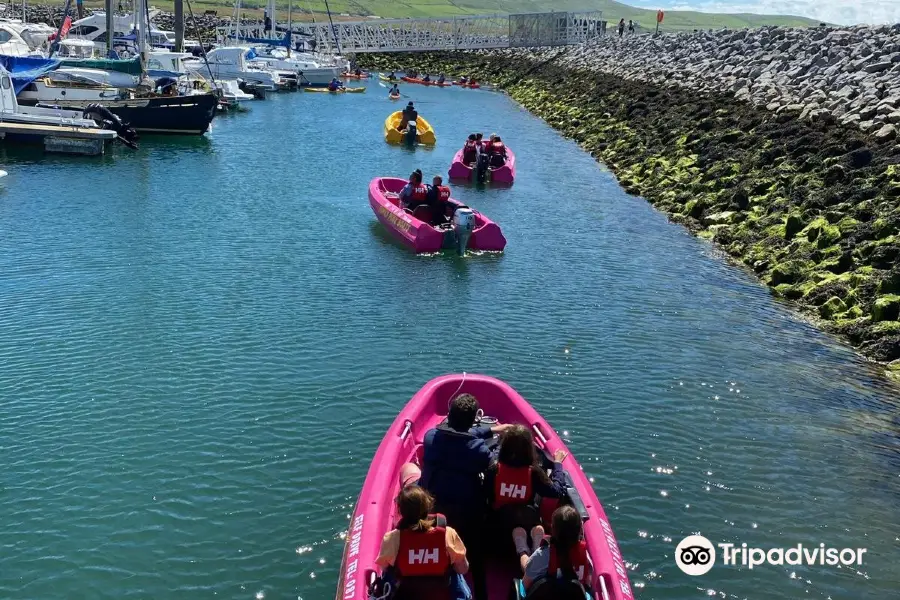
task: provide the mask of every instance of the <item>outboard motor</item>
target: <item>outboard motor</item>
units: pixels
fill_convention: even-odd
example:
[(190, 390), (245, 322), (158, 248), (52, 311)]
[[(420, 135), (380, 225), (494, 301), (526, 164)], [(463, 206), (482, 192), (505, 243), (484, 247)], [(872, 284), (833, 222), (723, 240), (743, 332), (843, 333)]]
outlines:
[(111, 130), (116, 132), (118, 136), (118, 140), (131, 149), (137, 149), (137, 144), (138, 136), (135, 130), (104, 106), (100, 104), (93, 103), (87, 105), (83, 110), (83, 114), (84, 118), (93, 120), (97, 125), (103, 129)]
[(408, 121), (407, 128), (405, 138), (406, 143), (410, 145), (415, 145), (417, 142), (417, 125), (416, 121)]
[(471, 208), (465, 207), (458, 207), (454, 212), (452, 223), (453, 229), (456, 239), (458, 255), (465, 255), (469, 240), (475, 227), (475, 215)]
[(476, 181), (483, 184), (486, 180), (490, 164), (490, 157), (486, 154), (482, 152), (478, 156), (475, 169), (475, 173)]

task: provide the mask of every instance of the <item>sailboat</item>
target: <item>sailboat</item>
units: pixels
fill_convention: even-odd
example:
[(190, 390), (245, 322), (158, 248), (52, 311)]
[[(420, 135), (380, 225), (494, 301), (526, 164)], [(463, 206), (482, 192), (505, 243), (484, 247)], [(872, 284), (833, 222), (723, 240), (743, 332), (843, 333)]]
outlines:
[[(52, 100), (38, 100), (38, 106), (45, 106), (45, 101), (54, 107), (84, 108), (89, 104), (100, 104), (139, 133), (201, 135), (207, 131), (219, 104), (219, 97), (211, 92), (179, 96), (177, 86), (170, 86), (168, 95), (158, 94), (153, 91), (155, 84), (148, 78), (148, 61), (150, 54), (147, 32), (148, 26), (145, 0), (136, 0), (135, 5), (136, 42), (139, 49), (140, 83), (135, 89), (121, 89), (118, 97), (109, 97), (111, 87), (107, 85), (94, 86), (92, 92), (103, 93), (105, 97), (81, 98), (71, 97), (64, 89), (60, 89), (58, 95)], [(134, 68), (132, 61), (109, 59), (85, 61), (85, 66), (114, 72)], [(86, 83), (79, 86), (83, 96), (91, 86)], [(69, 4), (68, 0), (64, 14), (68, 14)]]

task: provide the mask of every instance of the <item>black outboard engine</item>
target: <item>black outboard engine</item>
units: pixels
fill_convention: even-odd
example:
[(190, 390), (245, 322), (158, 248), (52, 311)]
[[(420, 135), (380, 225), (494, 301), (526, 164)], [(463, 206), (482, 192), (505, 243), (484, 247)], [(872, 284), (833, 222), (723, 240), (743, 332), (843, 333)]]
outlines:
[(475, 170), (476, 182), (484, 183), (487, 177), (489, 171), (490, 161), (490, 156), (483, 152), (478, 155)]
[(92, 119), (100, 128), (115, 131), (118, 136), (118, 140), (131, 149), (138, 149), (137, 142), (138, 136), (135, 130), (122, 121), (120, 118), (103, 105), (93, 103), (86, 106), (83, 110), (83, 118)]
[(406, 131), (405, 136), (405, 140), (408, 145), (412, 146), (417, 144), (417, 122), (412, 120), (408, 122)]

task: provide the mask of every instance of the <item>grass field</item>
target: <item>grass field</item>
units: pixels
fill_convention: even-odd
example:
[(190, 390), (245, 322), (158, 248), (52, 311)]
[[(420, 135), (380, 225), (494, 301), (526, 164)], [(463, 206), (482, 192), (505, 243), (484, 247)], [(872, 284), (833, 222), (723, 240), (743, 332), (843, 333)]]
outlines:
[[(602, 10), (604, 18), (609, 21), (611, 26), (621, 18), (634, 20), (647, 30), (655, 27), (655, 11), (636, 8), (613, 0), (328, 0), (333, 17), (344, 20), (364, 16), (376, 16), (388, 18), (446, 17), (481, 14), (542, 12), (549, 11)], [(728, 27), (734, 29), (767, 25), (796, 26), (816, 26), (817, 21), (800, 17), (741, 14), (720, 14), (685, 11), (666, 11), (663, 30), (684, 30)], [(293, 13), (298, 20), (310, 19), (309, 13), (315, 13), (318, 20), (326, 12), (324, 0), (293, 0)], [(215, 9), (220, 16), (232, 15), (233, 3), (225, 0), (190, 0), (195, 14)], [(247, 0), (243, 2), (245, 16), (260, 15), (266, 0)], [(162, 10), (172, 11), (172, 0), (151, 1), (153, 6)], [(280, 20), (286, 19), (288, 0), (277, 0)], [(86, 0), (84, 5), (101, 8), (102, 2), (95, 0)]]

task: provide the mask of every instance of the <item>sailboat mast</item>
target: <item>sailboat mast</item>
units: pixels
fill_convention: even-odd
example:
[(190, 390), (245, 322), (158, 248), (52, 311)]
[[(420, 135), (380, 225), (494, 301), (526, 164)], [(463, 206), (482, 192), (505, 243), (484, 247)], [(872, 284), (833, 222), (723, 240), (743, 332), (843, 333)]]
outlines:
[(328, 17), (338, 53), (338, 55), (343, 55), (341, 50), (336, 28), (335, 27), (332, 18), (332, 16), (328, 2), (328, 0), (325, 0), (325, 4)]
[(113, 0), (105, 0), (105, 8), (106, 12), (105, 16), (106, 26), (107, 54), (106, 52), (108, 58), (113, 58), (115, 31), (115, 15), (113, 11)]
[(288, 58), (290, 58), (293, 44), (292, 39), (292, 0), (288, 0), (288, 30), (287, 34), (289, 42), (288, 43), (287, 52)]
[(136, 0), (135, 20), (136, 28), (137, 45), (139, 50), (142, 73), (146, 74), (148, 60), (149, 58), (149, 49), (147, 37), (148, 33), (148, 26), (145, 0)]

